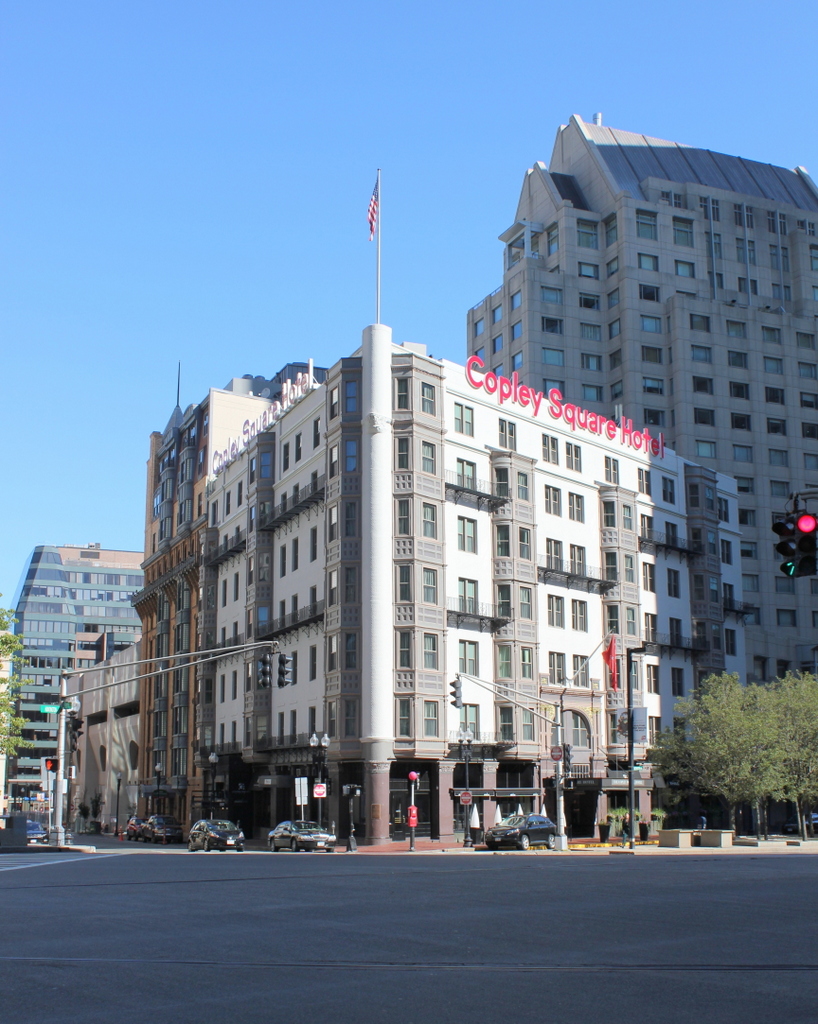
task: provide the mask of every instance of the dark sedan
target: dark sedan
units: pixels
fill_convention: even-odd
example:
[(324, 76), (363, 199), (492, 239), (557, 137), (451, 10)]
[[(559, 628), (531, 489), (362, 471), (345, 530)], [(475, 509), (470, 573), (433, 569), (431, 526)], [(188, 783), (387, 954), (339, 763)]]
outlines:
[(317, 823), (308, 821), (284, 821), (268, 833), (268, 847), (273, 852), (283, 849), (288, 849), (296, 852), (300, 850), (334, 852), (337, 840), (334, 834), (320, 827)]
[(163, 843), (183, 843), (183, 834), (181, 825), (174, 816), (164, 815), (152, 815), (141, 827), (141, 837), (144, 842)]
[[(799, 833), (798, 821), (796, 816), (792, 816), (782, 827), (783, 834), (795, 834)], [(818, 813), (813, 812), (811, 816), (814, 834), (818, 835)], [(805, 830), (809, 830), (810, 817), (805, 814), (804, 819)]]
[(48, 843), (48, 831), (38, 822), (31, 820), (27, 820), (27, 840), (28, 844), (40, 844), (44, 845)]
[(228, 820), (218, 819), (205, 819), (195, 823), (189, 832), (188, 841), (188, 850), (192, 852), (198, 849), (208, 852), (212, 850), (235, 850), (239, 853), (243, 851), (245, 838), (243, 833), (236, 824)]
[(550, 849), (555, 848), (556, 825), (547, 817), (535, 814), (522, 815), (516, 814), (503, 819), (500, 823), (487, 830), (485, 837), (485, 842), (488, 849), (493, 850), (503, 845), (512, 845), (522, 850), (528, 850), (531, 846), (543, 845)]

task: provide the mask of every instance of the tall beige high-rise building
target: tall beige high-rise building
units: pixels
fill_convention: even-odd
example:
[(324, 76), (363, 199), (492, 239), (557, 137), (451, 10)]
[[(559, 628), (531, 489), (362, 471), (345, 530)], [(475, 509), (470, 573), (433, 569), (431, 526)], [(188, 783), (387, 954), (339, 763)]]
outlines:
[[(771, 518), (790, 506), (791, 494), (818, 487), (818, 354), (816, 347), (818, 304), (818, 189), (803, 167), (792, 170), (602, 126), (601, 114), (590, 124), (575, 116), (558, 131), (549, 167), (539, 161), (526, 172), (514, 222), (499, 238), (505, 243), (503, 285), (468, 312), (468, 352), (482, 357), (489, 368), (543, 389), (560, 388), (566, 399), (613, 417), (632, 416), (635, 428), (661, 429), (678, 454), (738, 479), (743, 595), (722, 598), (725, 616), (740, 604), (747, 622), (747, 679), (769, 679), (789, 668), (813, 668), (818, 654), (818, 578), (789, 579), (780, 572)], [(693, 484), (687, 506), (730, 515), (710, 489)], [(703, 535), (701, 565), (690, 568), (707, 581), (707, 537)]]

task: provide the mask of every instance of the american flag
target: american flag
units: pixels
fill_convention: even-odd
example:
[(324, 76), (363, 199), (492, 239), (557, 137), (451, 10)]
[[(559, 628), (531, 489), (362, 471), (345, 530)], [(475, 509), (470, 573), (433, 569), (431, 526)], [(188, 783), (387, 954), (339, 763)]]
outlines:
[(368, 212), (368, 220), (370, 231), (369, 240), (372, 241), (374, 239), (377, 226), (379, 206), (379, 184), (377, 180), (369, 203)]

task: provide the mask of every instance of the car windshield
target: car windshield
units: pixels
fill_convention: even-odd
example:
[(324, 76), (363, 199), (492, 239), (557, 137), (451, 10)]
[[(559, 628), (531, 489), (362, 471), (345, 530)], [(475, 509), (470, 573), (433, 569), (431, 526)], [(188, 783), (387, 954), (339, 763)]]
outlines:
[(29, 831), (40, 831), (43, 827), (39, 823), (28, 820), (27, 823), (27, 827)]
[(154, 820), (158, 825), (167, 826), (174, 826), (179, 824), (175, 817), (171, 816), (157, 816)]
[(302, 822), (293, 822), (293, 828), (298, 831), (308, 831), (319, 830), (318, 823), (304, 821)]
[(235, 824), (228, 820), (212, 820), (208, 823), (210, 827), (218, 830), (229, 831), (237, 831), (237, 828)]
[(523, 816), (515, 814), (507, 817), (502, 820), (500, 824), (506, 827), (518, 827), (526, 823), (526, 818)]

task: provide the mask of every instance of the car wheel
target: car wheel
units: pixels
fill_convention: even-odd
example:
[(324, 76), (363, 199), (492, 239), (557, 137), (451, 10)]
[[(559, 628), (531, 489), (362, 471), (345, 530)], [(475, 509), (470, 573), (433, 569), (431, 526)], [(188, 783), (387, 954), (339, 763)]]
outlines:
[(212, 850), (212, 845), (210, 839), (206, 839), (204, 844), (204, 848), (205, 852), (211, 852)]
[(519, 844), (520, 850), (526, 851), (530, 848), (531, 844), (530, 839), (527, 833), (523, 833), (520, 838)]
[(190, 852), (194, 852), (195, 848), (193, 844), (190, 842), (188, 842), (188, 851)]
[(298, 842), (295, 838), (291, 842), (290, 847), (292, 852), (298, 852)]
[(274, 842), (272, 838), (268, 840), (268, 847), (270, 852), (276, 852), (276, 847)]
[(556, 843), (556, 839), (554, 834), (548, 834), (546, 841), (546, 845), (547, 849), (551, 850), (555, 849)]
[(492, 851), (496, 849), (497, 848), (497, 844), (493, 842), (486, 842), (486, 846), (488, 850)]
[(243, 852), (244, 849), (243, 846), (236, 846), (236, 852)]

